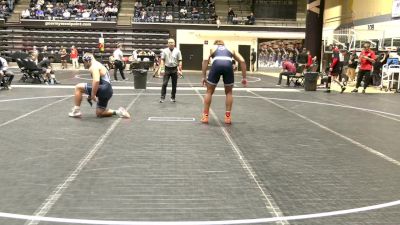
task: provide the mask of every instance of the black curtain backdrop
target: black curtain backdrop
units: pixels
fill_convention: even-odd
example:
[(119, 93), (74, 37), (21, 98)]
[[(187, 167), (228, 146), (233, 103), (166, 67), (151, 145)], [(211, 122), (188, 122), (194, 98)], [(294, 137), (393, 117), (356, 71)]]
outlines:
[[(311, 53), (313, 57), (317, 56), (319, 62), (321, 62), (321, 50), (322, 42), (323, 20), (323, 16), (324, 10), (325, 0), (307, 0), (308, 5), (307, 6), (306, 27), (305, 46)], [(319, 67), (318, 70), (319, 72)]]

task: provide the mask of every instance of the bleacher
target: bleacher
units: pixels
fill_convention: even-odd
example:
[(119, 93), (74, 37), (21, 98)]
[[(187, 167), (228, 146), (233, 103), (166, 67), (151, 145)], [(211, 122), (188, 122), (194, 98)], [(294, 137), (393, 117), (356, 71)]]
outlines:
[[(82, 21), (80, 20), (93, 21), (116, 21), (120, 7), (120, 0), (110, 0), (103, 2), (97, 2), (86, 0), (77, 1), (73, 4), (68, 0), (57, 0), (54, 5), (51, 1), (31, 0), (29, 7), (24, 10), (21, 14), (21, 19), (58, 20), (75, 20)], [(30, 11), (25, 15), (25, 10)], [(117, 12), (113, 12), (114, 8)]]
[[(24, 55), (27, 51), (32, 50), (35, 45), (40, 52), (46, 45), (48, 49), (48, 53), (54, 55), (56, 63), (60, 61), (58, 52), (62, 46), (68, 49), (73, 45), (78, 49), (79, 53), (88, 52), (94, 53), (95, 56), (106, 62), (116, 47), (117, 43), (123, 43), (123, 51), (127, 56), (132, 54), (133, 50), (138, 50), (152, 51), (159, 55), (161, 49), (165, 47), (169, 36), (169, 32), (147, 31), (121, 32), (87, 31), (67, 30), (55, 30), (33, 29), (31, 30), (0, 30), (0, 41), (1, 39), (0, 53), (9, 61), (14, 61), (18, 58), (20, 54)], [(101, 35), (102, 33), (105, 43), (104, 52), (100, 52), (98, 46)]]
[[(142, 7), (135, 7), (134, 12), (134, 17), (133, 22), (162, 23), (183, 23), (202, 24), (206, 24), (215, 23), (215, 7), (204, 4), (199, 3), (194, 6), (172, 5), (163, 5), (147, 4), (146, 0), (142, 0)], [(181, 15), (180, 11), (184, 6), (187, 11), (187, 15)], [(192, 10), (196, 8), (198, 12), (194, 14)], [(142, 15), (145, 14), (145, 16)], [(170, 18), (167, 17), (170, 16)]]

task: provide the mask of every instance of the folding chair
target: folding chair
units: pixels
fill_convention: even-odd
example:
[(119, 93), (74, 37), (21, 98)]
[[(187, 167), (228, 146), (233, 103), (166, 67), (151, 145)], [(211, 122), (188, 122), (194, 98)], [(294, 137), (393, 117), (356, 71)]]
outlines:
[(25, 82), (29, 79), (29, 75), (27, 70), (25, 64), (24, 60), (23, 60), (19, 58), (17, 58), (16, 61), (19, 68), (22, 74), (22, 76), (19, 81), (20, 82)]
[(29, 76), (32, 80), (30, 81), (33, 83), (42, 83), (42, 81), (44, 82), (42, 75), (43, 74), (42, 69), (41, 69), (36, 65), (34, 61), (27, 59), (24, 60), (24, 61), (26, 68), (27, 72)]

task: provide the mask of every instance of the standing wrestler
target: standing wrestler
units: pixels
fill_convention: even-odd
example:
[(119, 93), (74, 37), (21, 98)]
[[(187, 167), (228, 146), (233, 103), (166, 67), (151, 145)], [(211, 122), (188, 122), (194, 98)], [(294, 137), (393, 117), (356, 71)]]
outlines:
[[(224, 87), (225, 85), (226, 103), (225, 101), (226, 110), (224, 120), (226, 124), (231, 124), (231, 112), (233, 101), (233, 96), (232, 91), (234, 84), (234, 72), (232, 66), (232, 62), (233, 58), (240, 63), (242, 75), (243, 78), (241, 82), (244, 86), (247, 84), (246, 75), (246, 65), (245, 61), (241, 55), (237, 52), (233, 50), (226, 49), (224, 42), (221, 40), (216, 40), (214, 43), (215, 47), (209, 51), (210, 53), (207, 59), (203, 60), (202, 71), (203, 78), (202, 79), (202, 84), (207, 86), (207, 90), (206, 94), (204, 98), (204, 107), (203, 114), (201, 120), (202, 123), (208, 123), (209, 117), (209, 110), (211, 103), (213, 94), (221, 76), (223, 77)], [(206, 74), (208, 65), (211, 58), (213, 58), (213, 62), (209, 73), (207, 79)]]

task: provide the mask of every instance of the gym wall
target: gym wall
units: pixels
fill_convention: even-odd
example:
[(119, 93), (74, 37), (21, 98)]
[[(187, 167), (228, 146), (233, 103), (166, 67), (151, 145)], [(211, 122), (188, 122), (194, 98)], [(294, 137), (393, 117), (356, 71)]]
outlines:
[(258, 49), (258, 39), (261, 38), (269, 38), (269, 39), (286, 37), (284, 38), (289, 39), (305, 39), (305, 32), (260, 32), (238, 31), (230, 31), (190, 30), (177, 30), (177, 47), (180, 44), (203, 44), (203, 58), (208, 56), (210, 47), (211, 48), (215, 40), (220, 39), (224, 41), (226, 46), (231, 49), (238, 51), (239, 45), (249, 45), (256, 50)]
[(325, 4), (324, 17), (324, 28), (334, 29), (341, 25), (357, 23), (357, 21), (374, 21), (374, 17), (378, 20), (391, 20), (393, 0), (326, 0)]

